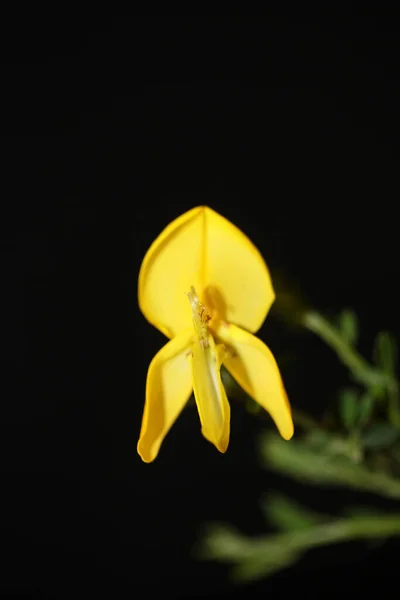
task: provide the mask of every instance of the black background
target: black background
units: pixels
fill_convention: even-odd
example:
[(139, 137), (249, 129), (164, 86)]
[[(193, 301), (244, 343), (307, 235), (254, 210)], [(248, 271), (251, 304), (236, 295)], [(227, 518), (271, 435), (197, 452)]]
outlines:
[[(2, 486), (1, 537), (4, 554), (1, 570), (1, 590), (61, 598), (77, 595), (166, 593), (172, 596), (212, 595), (229, 591), (242, 597), (295, 588), (308, 594), (362, 590), (381, 579), (390, 585), (395, 544), (366, 552), (362, 546), (333, 548), (310, 556), (294, 569), (242, 590), (227, 588), (227, 568), (190, 559), (191, 547), (202, 531), (202, 523), (218, 520), (232, 522), (251, 535), (265, 528), (256, 503), (261, 494), (278, 487), (321, 509), (339, 510), (343, 503), (362, 501), (358, 496), (302, 488), (260, 469), (255, 438), (269, 422), (250, 415), (234, 400), (230, 449), (223, 457), (201, 437), (195, 408), (185, 410), (166, 440), (155, 463), (145, 466), (136, 453), (148, 363), (166, 340), (141, 316), (136, 299), (137, 273), (148, 246), (170, 221), (193, 206), (207, 204), (239, 226), (258, 245), (273, 273), (282, 273), (315, 307), (329, 314), (353, 305), (361, 320), (361, 349), (369, 356), (374, 335), (380, 328), (398, 329), (397, 261), (399, 128), (398, 22), (394, 19), (356, 15), (308, 19), (293, 16), (114, 16), (85, 20), (82, 15), (49, 15), (6, 27), (2, 51), (2, 221), (3, 353), (4, 391), (1, 402)], [(347, 376), (329, 350), (309, 335), (290, 329), (272, 312), (259, 333), (276, 354), (293, 404), (321, 415)]]

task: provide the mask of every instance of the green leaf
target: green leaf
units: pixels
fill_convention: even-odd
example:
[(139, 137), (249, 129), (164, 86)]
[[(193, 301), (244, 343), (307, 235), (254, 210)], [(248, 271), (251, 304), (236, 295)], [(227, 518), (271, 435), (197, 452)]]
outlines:
[(375, 339), (373, 355), (376, 363), (387, 375), (394, 376), (397, 359), (397, 345), (396, 340), (393, 335), (385, 331), (380, 331)]
[(373, 409), (374, 409), (375, 399), (370, 393), (366, 392), (362, 395), (359, 403), (358, 410), (358, 422), (359, 426), (364, 427), (369, 421), (372, 415)]
[(303, 441), (309, 446), (317, 451), (322, 450), (326, 450), (330, 445), (332, 441), (332, 434), (324, 430), (320, 429), (314, 429), (309, 432), (303, 437)]
[(297, 562), (304, 552), (290, 551), (278, 545), (272, 552), (259, 553), (254, 556), (249, 557), (245, 557), (233, 567), (231, 574), (233, 582), (241, 583), (258, 580), (272, 575), (277, 572), (289, 567)]
[(198, 546), (195, 555), (199, 558), (209, 560), (211, 559), (230, 562), (231, 561), (239, 560), (242, 556), (251, 552), (252, 548), (251, 539), (246, 537), (240, 532), (230, 525), (218, 524), (209, 524), (204, 534), (203, 540)]
[(350, 309), (345, 309), (339, 314), (338, 321), (338, 327), (343, 338), (348, 344), (353, 345), (357, 343), (359, 332), (358, 321), (356, 313)]
[(263, 509), (268, 519), (277, 527), (286, 531), (294, 531), (311, 527), (317, 524), (328, 522), (329, 518), (299, 505), (288, 498), (279, 494), (275, 494), (268, 497), (263, 504)]
[(344, 425), (349, 430), (353, 429), (356, 423), (357, 418), (358, 414), (358, 394), (356, 389), (352, 388), (344, 388), (339, 394), (339, 401), (340, 415)]
[(315, 429), (302, 438), (303, 443), (315, 452), (324, 454), (327, 456), (344, 455), (348, 456), (349, 444), (349, 440), (347, 435), (340, 435), (318, 429)]
[(369, 387), (369, 392), (373, 397), (373, 398), (377, 400), (381, 400), (385, 398), (386, 390), (386, 385), (382, 384), (376, 384), (372, 386)]
[(366, 430), (361, 437), (361, 441), (365, 448), (373, 449), (377, 450), (387, 448), (393, 445), (400, 436), (399, 430), (394, 426), (389, 423), (376, 423)]

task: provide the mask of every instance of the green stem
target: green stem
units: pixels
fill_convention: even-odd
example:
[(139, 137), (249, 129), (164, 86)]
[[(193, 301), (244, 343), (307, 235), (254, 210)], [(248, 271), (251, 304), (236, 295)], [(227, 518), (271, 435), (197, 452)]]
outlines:
[(350, 456), (353, 462), (358, 463), (362, 462), (363, 456), (363, 449), (362, 445), (360, 441), (360, 431), (357, 427), (350, 432), (349, 437), (348, 436), (350, 447)]
[(306, 447), (300, 442), (293, 440), (289, 443), (274, 435), (267, 435), (262, 438), (260, 448), (262, 455), (268, 467), (303, 483), (310, 483), (321, 486), (347, 487), (353, 489), (365, 491), (400, 500), (400, 481), (384, 473), (370, 471), (363, 464), (351, 462), (345, 459), (334, 459), (323, 454), (318, 454), (313, 450)]
[(335, 543), (374, 538), (382, 538), (400, 535), (400, 514), (378, 516), (345, 518), (332, 522), (313, 526), (313, 527), (291, 532), (276, 534), (255, 540), (254, 543), (257, 548), (257, 554), (265, 549), (265, 552), (275, 545), (279, 545), (289, 551), (299, 551)]
[(336, 327), (331, 324), (321, 315), (315, 312), (309, 311), (304, 314), (302, 320), (302, 324), (311, 331), (323, 339), (329, 346), (333, 348), (341, 360), (351, 371), (354, 377), (359, 383), (364, 385), (368, 388), (377, 386), (381, 386), (387, 388), (392, 381), (388, 376), (369, 364), (356, 350), (343, 339)]
[(400, 535), (400, 514), (384, 515), (355, 516), (317, 524), (299, 529), (293, 529), (280, 533), (254, 538), (244, 536), (239, 532), (227, 529), (214, 530), (207, 538), (203, 557), (220, 561), (234, 563), (232, 575), (238, 581), (251, 580), (279, 571), (298, 561), (301, 556), (310, 549), (328, 545), (359, 540), (384, 539)]

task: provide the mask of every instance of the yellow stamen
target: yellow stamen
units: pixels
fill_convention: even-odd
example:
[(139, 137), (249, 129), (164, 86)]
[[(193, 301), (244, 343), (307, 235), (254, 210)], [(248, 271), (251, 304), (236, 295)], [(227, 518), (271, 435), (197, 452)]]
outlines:
[(211, 317), (206, 308), (199, 300), (194, 287), (192, 285), (190, 291), (186, 294), (188, 297), (192, 308), (193, 324), (196, 332), (199, 338), (200, 344), (202, 348), (207, 348), (209, 345), (209, 333), (207, 324), (211, 318)]

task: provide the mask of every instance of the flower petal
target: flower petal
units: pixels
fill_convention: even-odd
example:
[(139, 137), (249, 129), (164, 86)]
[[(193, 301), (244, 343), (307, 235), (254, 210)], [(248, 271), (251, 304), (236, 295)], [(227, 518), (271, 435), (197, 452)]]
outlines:
[(170, 223), (151, 245), (143, 260), (139, 275), (138, 290), (138, 300), (140, 308), (147, 320), (168, 337), (172, 337), (181, 331), (192, 326), (192, 318), (186, 295), (193, 284), (201, 295), (202, 291), (202, 277), (201, 268), (203, 263), (204, 245), (203, 237), (204, 231), (202, 208), (198, 207), (185, 213)]
[(191, 316), (185, 295), (192, 285), (196, 288), (203, 303), (218, 313), (220, 317), (254, 332), (260, 327), (275, 297), (269, 273), (263, 258), (249, 239), (235, 226), (226, 219), (208, 207), (201, 206), (192, 209), (174, 220), (157, 238), (146, 253), (139, 275), (138, 294), (139, 306), (148, 321), (169, 337), (190, 326)]
[(137, 448), (139, 454), (144, 462), (151, 462), (156, 458), (163, 440), (188, 400), (192, 392), (192, 375), (189, 357), (190, 348), (193, 337), (193, 329), (184, 332), (167, 343), (155, 356), (149, 366), (146, 385), (146, 397), (139, 442)]
[(263, 258), (258, 250), (245, 234), (228, 220), (209, 208), (204, 208), (206, 246), (204, 292), (204, 301), (207, 307), (210, 299), (213, 306), (223, 320), (240, 326), (251, 332), (256, 332), (261, 326), (275, 298), (269, 271)]
[(192, 361), (194, 393), (202, 427), (202, 433), (207, 440), (215, 445), (218, 450), (222, 453), (226, 452), (229, 444), (230, 430), (230, 407), (220, 375), (222, 347), (217, 347), (210, 333), (208, 337), (208, 344), (204, 345), (203, 340), (197, 339), (192, 346)]
[(259, 404), (270, 414), (283, 438), (288, 440), (293, 436), (294, 430), (290, 406), (277, 364), (269, 348), (258, 338), (234, 325), (220, 324), (216, 332), (221, 341), (229, 347), (224, 360), (224, 365), (241, 387)]

